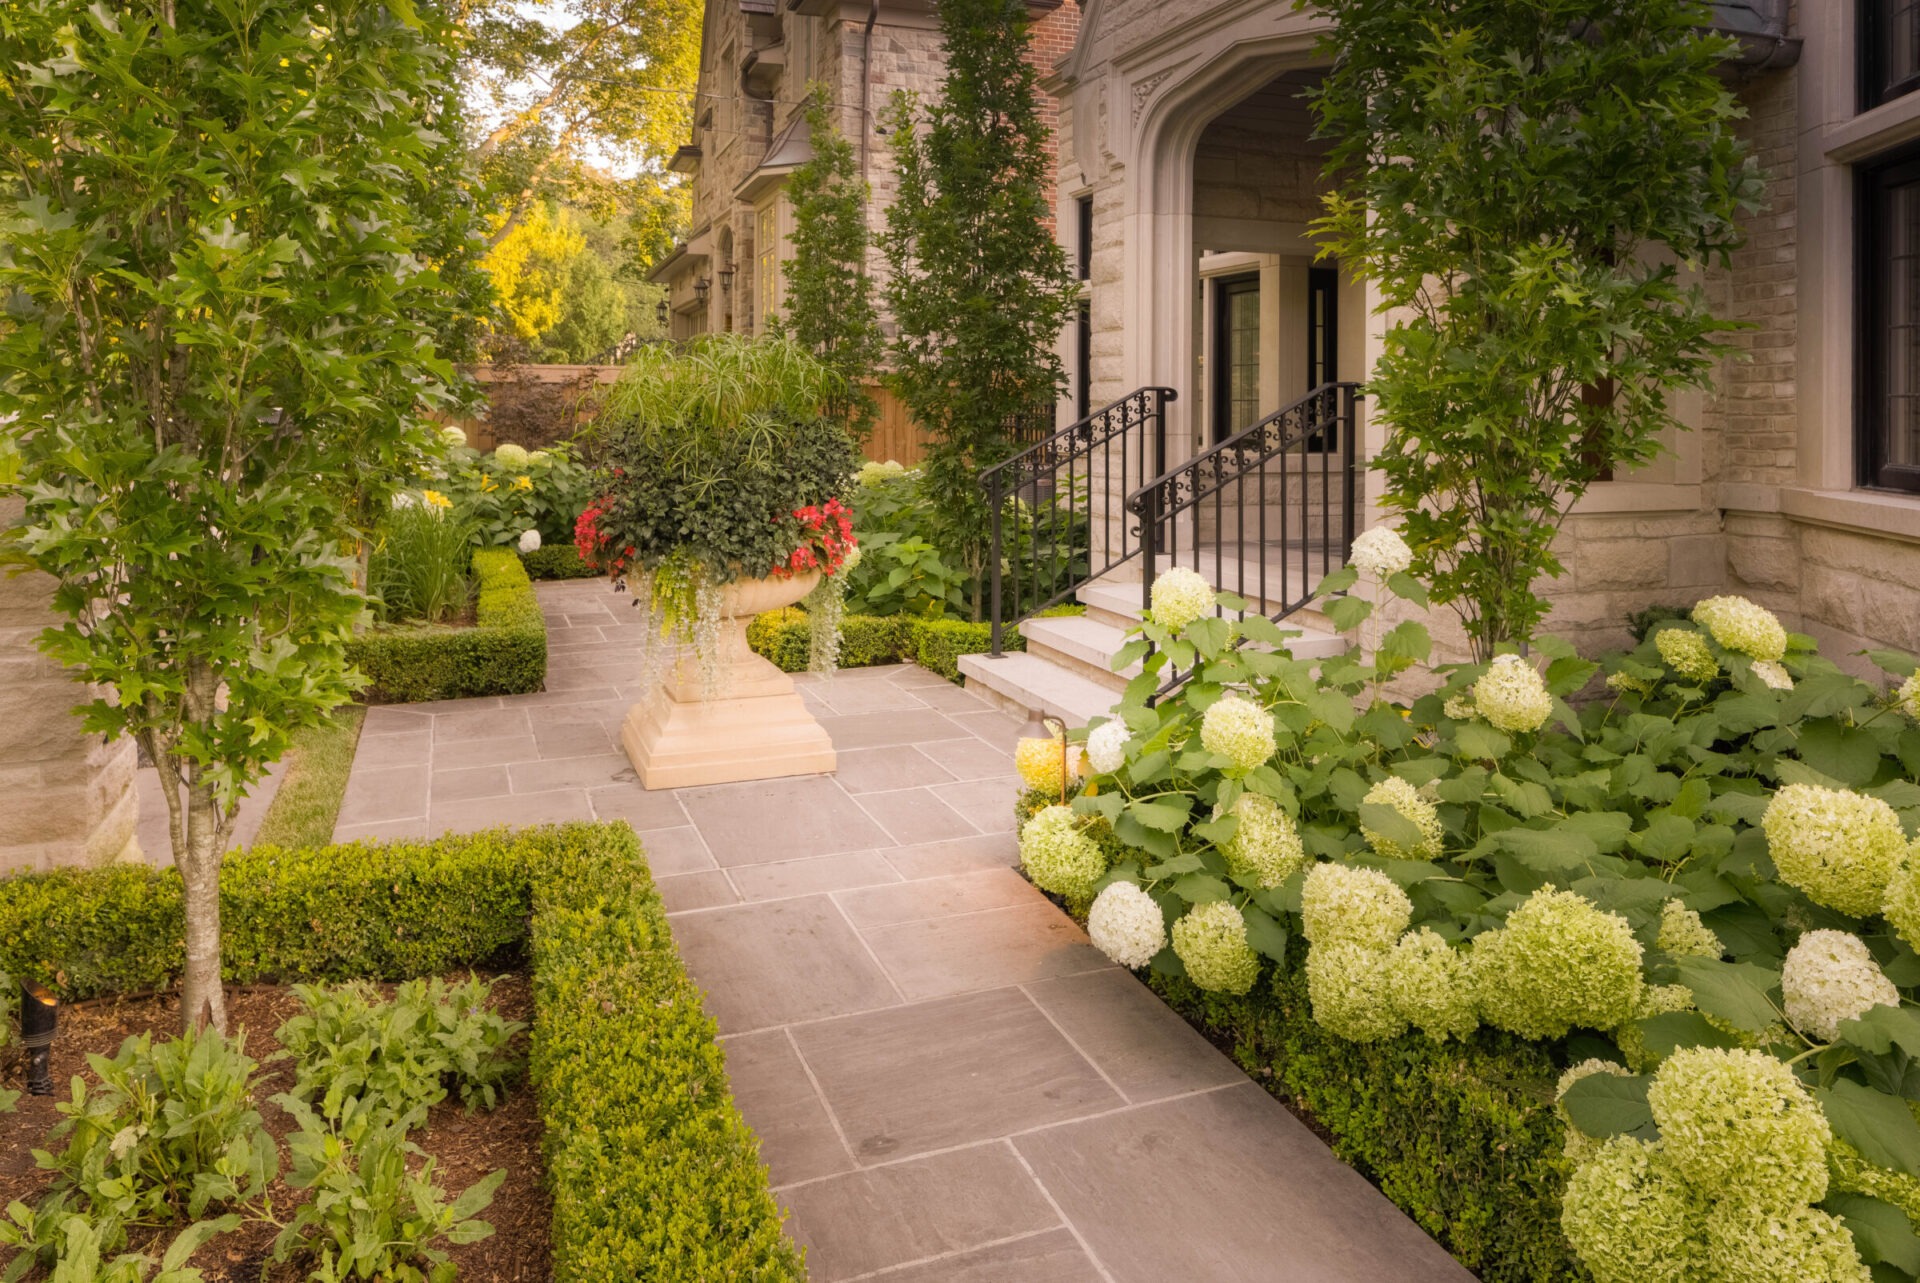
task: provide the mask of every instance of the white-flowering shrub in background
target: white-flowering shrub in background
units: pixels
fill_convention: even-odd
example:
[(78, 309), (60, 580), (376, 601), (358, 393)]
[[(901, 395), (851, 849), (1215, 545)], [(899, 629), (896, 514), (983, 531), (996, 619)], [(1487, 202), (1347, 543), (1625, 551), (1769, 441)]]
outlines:
[(1747, 656), (1756, 661), (1777, 663), (1785, 656), (1788, 637), (1785, 628), (1772, 612), (1742, 596), (1718, 596), (1699, 601), (1690, 615), (1694, 622), (1706, 628), (1715, 641), (1724, 648)]
[(1663, 661), (1679, 675), (1697, 683), (1711, 682), (1720, 674), (1720, 668), (1705, 639), (1698, 633), (1686, 628), (1670, 627), (1658, 632), (1655, 637), (1656, 648)]
[(1795, 688), (1793, 678), (1783, 664), (1773, 661), (1755, 661), (1751, 666), (1751, 672), (1764, 684), (1772, 689), (1780, 691), (1790, 691)]
[(907, 470), (900, 462), (892, 460), (885, 461), (867, 461), (855, 473), (856, 484), (866, 486), (873, 485), (905, 474)]
[(1154, 623), (1176, 633), (1214, 610), (1216, 602), (1215, 591), (1205, 578), (1191, 569), (1175, 567), (1156, 575), (1150, 594), (1151, 616)]
[(1068, 806), (1051, 805), (1035, 813), (1021, 828), (1019, 847), (1022, 866), (1037, 887), (1072, 900), (1084, 900), (1092, 896), (1094, 884), (1107, 873), (1107, 861), (1098, 844), (1081, 829), (1079, 820)]
[(1301, 890), (1302, 931), (1313, 945), (1347, 942), (1382, 951), (1392, 947), (1411, 922), (1412, 905), (1405, 892), (1388, 876), (1376, 870), (1333, 863), (1316, 863), (1308, 872)]
[(1507, 654), (1494, 657), (1486, 673), (1477, 680), (1473, 688), (1473, 704), (1477, 713), (1498, 729), (1512, 733), (1532, 733), (1545, 724), (1552, 715), (1554, 703), (1537, 669), (1522, 656)]
[(1393, 1010), (1399, 1018), (1436, 1041), (1468, 1037), (1479, 1025), (1470, 981), (1463, 955), (1431, 928), (1423, 927), (1405, 934), (1393, 948), (1387, 962), (1386, 991)]
[(1558, 1038), (1577, 1026), (1608, 1031), (1633, 1016), (1644, 986), (1641, 970), (1643, 951), (1629, 923), (1619, 915), (1601, 910), (1574, 892), (1542, 888), (1511, 913), (1504, 926), (1475, 937), (1469, 956), (1469, 968), (1482, 1021), (1528, 1038)]
[(1894, 700), (1897, 706), (1910, 718), (1920, 722), (1920, 670), (1905, 679), (1895, 691)]
[(528, 529), (522, 533), (517, 542), (518, 551), (523, 555), (537, 551), (542, 545), (541, 535), (537, 529)]
[(1766, 808), (1762, 821), (1771, 857), (1781, 879), (1805, 893), (1814, 902), (1858, 918), (1878, 913), (1886, 897), (1889, 883), (1908, 846), (1898, 816), (1884, 800), (1847, 790), (1828, 789), (1817, 785), (1796, 783), (1778, 789)]
[(1723, 956), (1725, 949), (1719, 937), (1704, 923), (1699, 914), (1678, 900), (1668, 900), (1662, 905), (1660, 926), (1656, 943), (1658, 948), (1674, 957), (1693, 956), (1717, 959)]
[(1277, 744), (1271, 715), (1257, 705), (1239, 696), (1229, 695), (1216, 701), (1203, 713), (1200, 736), (1202, 747), (1226, 759), (1239, 771), (1250, 771), (1273, 757)]
[(516, 471), (522, 471), (530, 466), (530, 455), (526, 449), (516, 444), (508, 443), (497, 446), (493, 452), (495, 461), (501, 466)]
[(1876, 1005), (1899, 1005), (1899, 991), (1876, 963), (1863, 940), (1846, 932), (1824, 929), (1806, 932), (1787, 954), (1782, 971), (1783, 1006), (1788, 1021), (1801, 1032), (1821, 1041), (1835, 1040), (1840, 1022), (1857, 1017)]
[(1130, 732), (1125, 723), (1116, 718), (1102, 723), (1091, 731), (1086, 741), (1085, 750), (1088, 763), (1094, 773), (1106, 775), (1119, 771), (1125, 764)]
[(1395, 1009), (1390, 988), (1393, 951), (1345, 940), (1313, 943), (1306, 958), (1305, 975), (1314, 1020), (1334, 1033), (1353, 1042), (1370, 1042), (1395, 1037), (1404, 1032), (1408, 1024)]
[(1162, 908), (1144, 891), (1130, 882), (1116, 881), (1107, 886), (1094, 899), (1087, 916), (1088, 934), (1093, 945), (1116, 963), (1134, 970), (1146, 966), (1168, 943)]
[(1420, 839), (1411, 846), (1405, 846), (1367, 827), (1363, 820), (1359, 825), (1361, 834), (1376, 854), (1389, 859), (1434, 860), (1442, 854), (1445, 832), (1437, 807), (1410, 782), (1396, 776), (1389, 776), (1371, 786), (1362, 802), (1391, 807), (1420, 830)]
[(1362, 532), (1353, 540), (1348, 561), (1364, 575), (1378, 581), (1383, 581), (1395, 574), (1407, 571), (1412, 563), (1412, 552), (1399, 533), (1390, 527), (1376, 526)]
[(1277, 887), (1302, 866), (1306, 859), (1303, 844), (1293, 819), (1272, 798), (1248, 792), (1236, 799), (1232, 812), (1238, 822), (1234, 835), (1219, 847), (1230, 874), (1251, 880), (1266, 890)]
[(1197, 905), (1175, 922), (1171, 934), (1172, 946), (1185, 968), (1189, 979), (1201, 989), (1233, 995), (1245, 994), (1252, 986), (1259, 972), (1259, 959), (1247, 941), (1245, 918), (1231, 902), (1217, 901)]
[(439, 433), (441, 440), (449, 446), (461, 447), (466, 445), (468, 440), (467, 435), (462, 429), (456, 426), (448, 426), (441, 429)]

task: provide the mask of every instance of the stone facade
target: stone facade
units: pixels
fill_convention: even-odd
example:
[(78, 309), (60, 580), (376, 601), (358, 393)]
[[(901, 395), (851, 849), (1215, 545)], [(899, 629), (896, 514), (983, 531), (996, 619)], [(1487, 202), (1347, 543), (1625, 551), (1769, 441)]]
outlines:
[[(0, 874), (21, 870), (42, 871), (59, 866), (97, 864), (140, 855), (135, 833), (137, 805), (134, 783), (136, 751), (130, 740), (107, 743), (101, 735), (83, 733), (80, 720), (70, 711), (86, 694), (60, 666), (36, 650), (36, 637), (53, 622), (51, 580), (39, 574), (0, 575), (0, 794), (8, 800), (0, 810)], [(0, 500), (0, 528), (19, 519), (20, 503)]]

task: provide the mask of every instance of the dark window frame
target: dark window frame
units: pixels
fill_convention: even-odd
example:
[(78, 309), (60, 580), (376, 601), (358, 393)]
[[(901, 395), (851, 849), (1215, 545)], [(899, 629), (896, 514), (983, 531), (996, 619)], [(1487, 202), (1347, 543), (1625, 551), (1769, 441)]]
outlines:
[(1915, 69), (1897, 81), (1889, 83), (1890, 70), (1887, 64), (1890, 53), (1892, 5), (1912, 3), (1912, 0), (1856, 0), (1856, 52), (1859, 110), (1863, 112), (1914, 92), (1920, 92), (1920, 59), (1916, 59)]
[(1076, 422), (1087, 418), (1090, 413), (1091, 353), (1092, 334), (1090, 301), (1082, 299), (1076, 308), (1076, 341), (1075, 416)]
[(1884, 417), (1884, 398), (1881, 392), (1891, 354), (1892, 318), (1888, 312), (1889, 252), (1883, 220), (1882, 196), (1895, 187), (1920, 187), (1920, 149), (1911, 149), (1857, 170), (1855, 201), (1856, 370), (1855, 375), (1855, 439), (1857, 483), (1863, 487), (1912, 493), (1920, 491), (1920, 462), (1898, 465), (1888, 462), (1889, 426)]
[(1094, 238), (1093, 199), (1091, 195), (1076, 197), (1077, 279), (1084, 282), (1090, 281)]
[[(1210, 371), (1209, 441), (1214, 444), (1225, 440), (1248, 425), (1231, 426), (1231, 386), (1232, 372), (1228, 358), (1230, 349), (1229, 320), (1232, 298), (1249, 292), (1258, 297), (1261, 287), (1261, 272), (1253, 271), (1212, 278), (1213, 338)], [(1256, 329), (1256, 353), (1260, 341)]]

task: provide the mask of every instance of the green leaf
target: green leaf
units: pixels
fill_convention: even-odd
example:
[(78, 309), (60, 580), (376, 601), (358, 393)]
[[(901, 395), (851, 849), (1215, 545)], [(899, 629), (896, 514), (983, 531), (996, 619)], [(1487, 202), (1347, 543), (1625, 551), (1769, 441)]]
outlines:
[(1326, 576), (1314, 590), (1314, 596), (1317, 598), (1350, 590), (1358, 581), (1358, 568), (1349, 565)]
[(1770, 995), (1778, 991), (1780, 980), (1779, 972), (1750, 963), (1725, 962), (1707, 958), (1687, 957), (1675, 960), (1679, 981), (1690, 989), (1700, 1010), (1754, 1033), (1762, 1032), (1779, 1020), (1779, 1011)]
[(1150, 880), (1158, 880), (1198, 871), (1204, 868), (1204, 862), (1197, 853), (1188, 852), (1173, 856), (1159, 863), (1147, 865), (1143, 875)]
[(1428, 608), (1430, 604), (1428, 592), (1425, 587), (1408, 572), (1396, 572), (1387, 578), (1384, 585), (1397, 596), (1414, 604), (1422, 609)]
[(1393, 807), (1385, 804), (1363, 802), (1358, 809), (1359, 821), (1364, 827), (1377, 833), (1404, 849), (1416, 847), (1424, 841), (1424, 835), (1420, 827)]
[(1145, 638), (1134, 638), (1124, 643), (1112, 658), (1110, 665), (1113, 672), (1122, 672), (1145, 656), (1151, 648), (1151, 644)]
[(1552, 829), (1508, 829), (1498, 836), (1499, 843), (1530, 866), (1547, 871), (1583, 870), (1599, 855), (1592, 838), (1563, 826)]
[(1474, 721), (1457, 724), (1454, 729), (1454, 739), (1457, 755), (1470, 760), (1498, 760), (1504, 758), (1513, 746), (1510, 737), (1484, 723)]
[(1258, 953), (1281, 965), (1285, 962), (1289, 933), (1277, 920), (1261, 909), (1248, 904), (1241, 909), (1246, 925), (1248, 944)]
[(1373, 603), (1364, 598), (1356, 596), (1344, 596), (1331, 599), (1322, 606), (1322, 611), (1329, 619), (1338, 632), (1351, 632), (1369, 617), (1373, 610)]
[(1879, 771), (1882, 755), (1878, 741), (1871, 735), (1829, 719), (1802, 724), (1799, 735), (1798, 752), (1801, 760), (1850, 788), (1860, 788), (1871, 782)]
[(1561, 1104), (1574, 1125), (1586, 1136), (1597, 1139), (1626, 1135), (1651, 1140), (1658, 1134), (1648, 1100), (1648, 1090), (1652, 1081), (1647, 1077), (1594, 1073), (1573, 1083), (1561, 1099)]
[(1920, 1273), (1920, 1239), (1902, 1209), (1863, 1194), (1833, 1192), (1820, 1204), (1825, 1210), (1841, 1219), (1849, 1231), (1864, 1263), (1890, 1265), (1909, 1277)]
[(1920, 670), (1920, 660), (1903, 651), (1892, 649), (1869, 649), (1862, 652), (1868, 660), (1884, 671), (1902, 679), (1912, 675), (1916, 670)]
[(1698, 1011), (1682, 1011), (1665, 1013), (1630, 1022), (1640, 1035), (1643, 1046), (1657, 1059), (1663, 1059), (1674, 1051), (1686, 1047), (1736, 1048), (1742, 1045), (1738, 1037), (1714, 1026)]
[(1872, 1053), (1883, 1054), (1898, 1046), (1910, 1055), (1920, 1056), (1920, 1009), (1890, 1005), (1879, 1005), (1870, 1008), (1858, 1017), (1840, 1022), (1838, 1029), (1838, 1040)]
[(1233, 891), (1228, 884), (1213, 875), (1195, 872), (1178, 878), (1171, 885), (1172, 892), (1191, 904), (1210, 903), (1229, 899)]
[(1920, 1128), (1904, 1101), (1845, 1078), (1837, 1078), (1829, 1086), (1813, 1088), (1813, 1093), (1838, 1138), (1857, 1148), (1869, 1162), (1920, 1178)]

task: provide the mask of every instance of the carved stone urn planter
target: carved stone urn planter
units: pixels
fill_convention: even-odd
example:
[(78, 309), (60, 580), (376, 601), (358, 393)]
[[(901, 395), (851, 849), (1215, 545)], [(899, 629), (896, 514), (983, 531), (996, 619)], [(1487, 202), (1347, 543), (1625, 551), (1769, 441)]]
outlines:
[[(838, 761), (831, 741), (802, 701), (790, 676), (749, 648), (745, 631), (755, 615), (798, 603), (819, 583), (819, 572), (736, 582), (724, 587), (720, 641), (721, 684), (714, 699), (704, 699), (697, 657), (685, 649), (662, 683), (630, 708), (622, 725), (621, 742), (644, 787), (651, 790), (832, 772)], [(632, 586), (644, 593), (644, 582)]]

